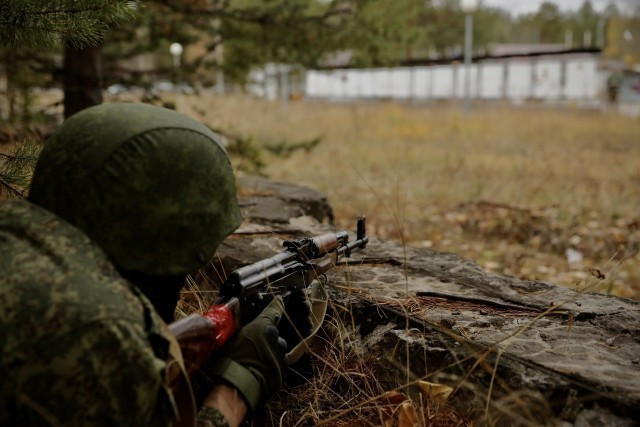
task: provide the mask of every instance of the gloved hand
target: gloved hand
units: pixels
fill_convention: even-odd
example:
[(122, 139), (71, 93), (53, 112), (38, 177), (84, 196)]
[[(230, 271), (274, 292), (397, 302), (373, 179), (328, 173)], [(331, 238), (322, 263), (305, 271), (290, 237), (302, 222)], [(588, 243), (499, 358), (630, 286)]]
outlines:
[(287, 352), (290, 351), (304, 339), (310, 335), (312, 329), (311, 308), (311, 304), (304, 291), (299, 290), (293, 290), (287, 299), (285, 305), (285, 313), (279, 327), (280, 335), (288, 344)]
[(267, 399), (282, 386), (286, 365), (285, 355), (287, 347), (286, 341), (280, 337), (277, 327), (284, 311), (283, 297), (277, 296), (262, 312), (259, 316), (240, 330), (223, 350), (223, 354), (214, 364), (209, 372), (223, 379), (235, 387), (242, 395), (253, 412), (260, 403)]

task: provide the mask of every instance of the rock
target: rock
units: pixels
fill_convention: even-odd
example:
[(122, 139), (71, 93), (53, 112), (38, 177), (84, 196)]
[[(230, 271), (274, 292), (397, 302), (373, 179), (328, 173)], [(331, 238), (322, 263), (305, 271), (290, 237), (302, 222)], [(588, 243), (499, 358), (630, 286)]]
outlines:
[(253, 222), (270, 224), (275, 223), (288, 223), (290, 219), (303, 216), (310, 216), (320, 223), (327, 222), (332, 224), (334, 219), (333, 211), (325, 195), (315, 190), (292, 184), (270, 181), (264, 178), (252, 176), (243, 176), (238, 179), (238, 184), (241, 196), (241, 206), (245, 215)]
[(595, 405), (594, 409), (584, 410), (576, 417), (575, 426), (578, 427), (631, 427), (637, 424), (637, 418), (635, 421), (618, 417), (604, 410), (597, 405)]
[[(595, 293), (579, 292), (547, 283), (488, 273), (473, 262), (452, 254), (421, 248), (404, 247), (400, 242), (380, 242), (372, 235), (371, 242), (364, 253), (359, 253), (328, 273), (329, 283), (343, 290), (332, 289), (332, 297), (344, 306), (354, 306), (351, 315), (367, 350), (382, 357), (393, 357), (403, 367), (409, 354), (410, 367), (406, 367), (412, 378), (448, 384), (458, 389), (453, 402), (462, 409), (484, 412), (487, 396), (491, 396), (488, 419), (517, 423), (526, 420), (549, 424), (553, 422), (579, 426), (600, 423), (604, 425), (627, 425), (640, 418), (640, 302)], [(321, 234), (331, 229), (333, 214), (325, 196), (318, 192), (294, 185), (270, 182), (260, 178), (246, 177), (239, 180), (241, 200), (245, 221), (239, 231), (220, 245), (219, 254), (225, 272), (281, 252), (281, 240), (299, 235)], [(392, 352), (396, 348), (406, 348), (406, 352)]]

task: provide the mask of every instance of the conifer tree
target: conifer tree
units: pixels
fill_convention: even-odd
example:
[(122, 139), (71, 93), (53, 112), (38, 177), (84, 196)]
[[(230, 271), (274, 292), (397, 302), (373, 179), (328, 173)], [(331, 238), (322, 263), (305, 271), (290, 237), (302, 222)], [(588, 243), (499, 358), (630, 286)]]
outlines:
[[(4, 55), (6, 64), (12, 63), (11, 52), (16, 49), (30, 49), (41, 53), (62, 46), (64, 50), (64, 58), (65, 117), (87, 107), (101, 102), (100, 45), (107, 30), (113, 25), (133, 18), (137, 13), (136, 2), (121, 0), (85, 0), (81, 1), (49, 0), (20, 0), (0, 2), (0, 45), (7, 47), (9, 52)], [(10, 65), (5, 71), (10, 82)]]
[[(133, 18), (137, 12), (133, 2), (121, 0), (85, 0), (81, 1), (45, 0), (18, 0), (0, 2), (0, 55), (4, 64), (4, 72), (8, 88), (6, 95), (9, 120), (16, 120), (18, 105), (18, 98), (21, 98), (21, 116), (24, 121), (30, 116), (30, 105), (29, 80), (32, 85), (46, 84), (42, 77), (42, 73), (38, 76), (37, 70), (45, 65), (50, 69), (53, 63), (53, 54), (59, 52), (60, 46), (65, 46), (67, 50), (80, 55), (87, 51), (94, 52), (111, 25)], [(9, 197), (23, 197), (26, 193), (39, 148), (35, 140), (27, 138), (21, 141), (13, 153), (0, 153), (0, 198)], [(84, 62), (76, 67), (68, 67), (67, 71), (76, 71), (86, 69), (87, 64)], [(95, 78), (89, 73), (89, 79)]]
[(80, 1), (48, 0), (15, 0), (0, 2), (0, 44), (5, 46), (47, 48), (65, 43), (77, 46), (98, 45), (105, 31), (112, 25), (134, 17), (136, 12), (135, 2), (122, 0), (84, 0)]

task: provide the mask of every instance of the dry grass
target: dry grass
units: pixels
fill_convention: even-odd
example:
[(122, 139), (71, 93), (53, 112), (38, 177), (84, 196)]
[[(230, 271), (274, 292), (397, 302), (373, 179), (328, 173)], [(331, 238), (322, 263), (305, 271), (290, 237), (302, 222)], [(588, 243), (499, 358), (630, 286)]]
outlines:
[[(312, 347), (305, 356), (288, 370), (285, 387), (271, 399), (255, 416), (253, 425), (286, 426), (320, 425), (335, 426), (386, 426), (410, 427), (415, 425), (445, 427), (463, 427), (473, 425), (471, 413), (459, 413), (447, 396), (454, 389), (450, 389), (443, 398), (437, 391), (421, 391), (418, 380), (406, 383), (402, 366), (391, 365), (393, 357), (390, 353), (386, 358), (371, 352), (370, 346), (361, 335), (359, 327), (360, 322), (350, 307), (338, 305), (331, 297), (330, 308)], [(189, 276), (176, 312), (179, 317), (195, 312), (203, 312), (216, 300), (217, 294), (216, 290), (227, 276), (219, 258), (206, 269), (202, 269), (193, 277)], [(425, 383), (435, 387), (444, 387), (436, 384)], [(424, 380), (431, 380), (430, 376), (424, 376)]]
[[(264, 143), (305, 140), (320, 136), (324, 138), (316, 149), (296, 152), (288, 158), (268, 157), (266, 173), (273, 179), (300, 183), (326, 192), (335, 210), (338, 226), (349, 227), (356, 214), (367, 213), (371, 234), (383, 239), (405, 239), (409, 244), (455, 252), (478, 262), (488, 270), (578, 287), (597, 269), (606, 275), (598, 290), (626, 296), (640, 297), (640, 119), (568, 108), (563, 110), (501, 106), (479, 108), (466, 120), (455, 107), (444, 105), (416, 105), (392, 102), (348, 104), (316, 102), (292, 102), (286, 105), (247, 98), (205, 96), (181, 100), (182, 110), (217, 128), (244, 135), (252, 135)], [(571, 247), (584, 257), (579, 263), (568, 263), (566, 252)]]
[[(393, 372), (387, 360), (381, 360), (368, 353), (358, 333), (350, 328), (351, 321), (339, 316), (327, 318), (324, 324), (322, 337), (318, 337), (315, 347), (310, 354), (310, 372), (296, 372), (296, 368), (290, 370), (289, 378), (298, 376), (299, 384), (282, 392), (267, 406), (259, 423), (277, 426), (281, 425), (378, 426), (392, 426), (407, 427), (415, 425), (427, 426), (458, 427), (472, 425), (470, 417), (458, 414), (448, 402), (409, 392), (407, 387), (389, 379)], [(346, 313), (347, 318), (352, 313)]]

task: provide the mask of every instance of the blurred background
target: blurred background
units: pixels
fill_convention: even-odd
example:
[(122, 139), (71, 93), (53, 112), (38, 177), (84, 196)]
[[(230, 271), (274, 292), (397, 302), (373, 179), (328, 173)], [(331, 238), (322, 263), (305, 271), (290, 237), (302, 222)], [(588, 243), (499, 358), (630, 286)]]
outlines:
[(38, 0), (0, 4), (0, 199), (26, 195), (32, 165), (45, 138), (65, 117), (97, 103), (122, 101), (154, 103), (192, 116), (222, 134), (238, 174), (257, 174), (306, 185), (326, 192), (335, 210), (337, 227), (349, 228), (357, 214), (367, 214), (371, 232), (378, 240), (397, 239), (414, 246), (459, 253), (491, 271), (578, 288), (597, 279), (595, 290), (640, 299), (640, 5), (637, 1), (397, 0), (182, 0), (56, 2)]

